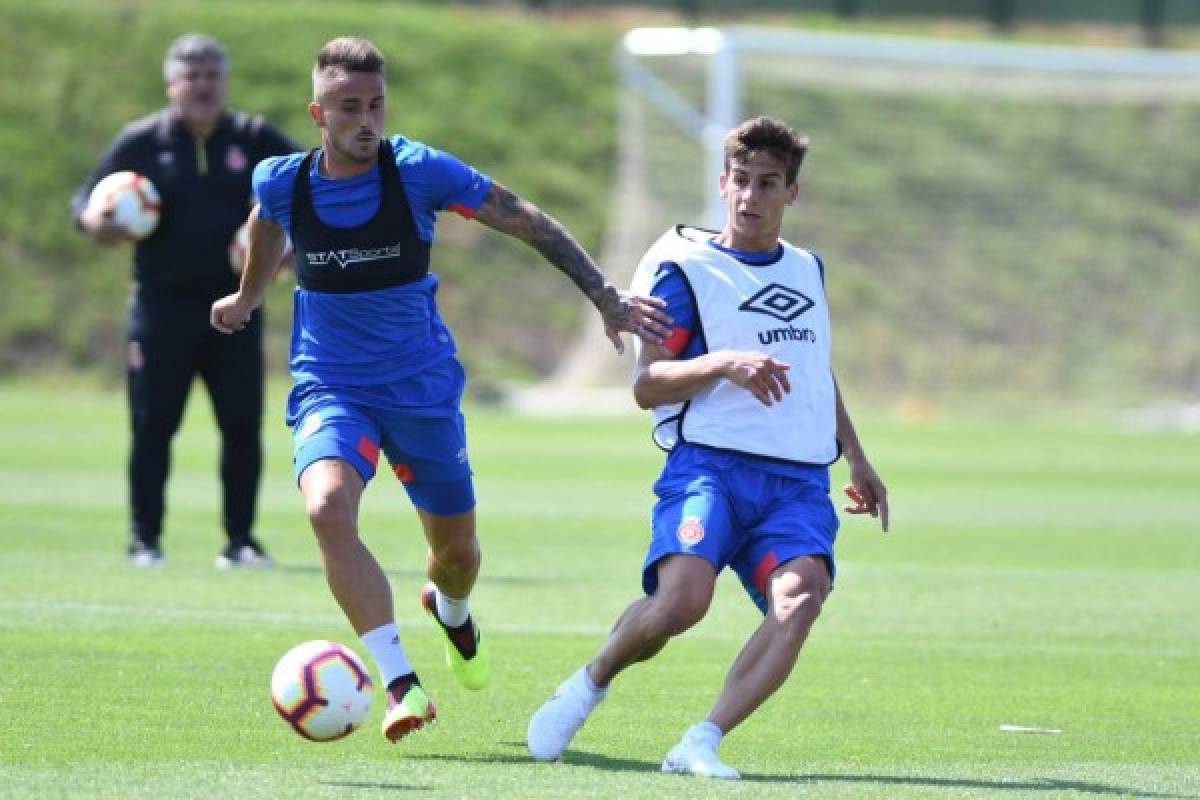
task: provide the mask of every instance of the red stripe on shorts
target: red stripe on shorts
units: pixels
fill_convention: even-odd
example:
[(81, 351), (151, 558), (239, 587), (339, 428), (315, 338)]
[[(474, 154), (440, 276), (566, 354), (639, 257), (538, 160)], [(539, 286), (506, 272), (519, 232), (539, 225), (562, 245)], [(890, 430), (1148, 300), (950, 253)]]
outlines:
[(358, 453), (371, 464), (372, 468), (376, 466), (379, 455), (379, 445), (367, 436), (362, 434), (357, 444)]
[(752, 575), (752, 582), (761, 593), (766, 597), (767, 593), (766, 582), (770, 575), (778, 566), (778, 561), (774, 551), (768, 551), (766, 555), (762, 558), (756, 567)]

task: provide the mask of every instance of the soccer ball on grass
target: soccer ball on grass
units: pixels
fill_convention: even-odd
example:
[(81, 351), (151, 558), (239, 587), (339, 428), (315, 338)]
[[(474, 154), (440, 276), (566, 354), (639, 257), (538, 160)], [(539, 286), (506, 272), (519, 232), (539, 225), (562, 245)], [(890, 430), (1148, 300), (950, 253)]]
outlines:
[(370, 707), (373, 685), (366, 667), (356, 654), (336, 641), (317, 640), (303, 643), (292, 648), (277, 663), (271, 678), (271, 693), (274, 706), (282, 718), (300, 735), (312, 741), (332, 741), (351, 733), (362, 723)]

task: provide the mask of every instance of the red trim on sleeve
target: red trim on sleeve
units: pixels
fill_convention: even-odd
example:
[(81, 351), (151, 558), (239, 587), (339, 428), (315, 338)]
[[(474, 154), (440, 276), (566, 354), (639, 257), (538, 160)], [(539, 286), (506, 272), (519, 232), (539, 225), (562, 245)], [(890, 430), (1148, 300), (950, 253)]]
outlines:
[(472, 208), (464, 204), (458, 203), (448, 205), (447, 210), (455, 212), (467, 219), (471, 219), (475, 216), (477, 209)]
[(663, 343), (665, 347), (671, 350), (674, 355), (678, 356), (684, 349), (690, 341), (692, 334), (690, 330), (680, 327), (675, 327)]

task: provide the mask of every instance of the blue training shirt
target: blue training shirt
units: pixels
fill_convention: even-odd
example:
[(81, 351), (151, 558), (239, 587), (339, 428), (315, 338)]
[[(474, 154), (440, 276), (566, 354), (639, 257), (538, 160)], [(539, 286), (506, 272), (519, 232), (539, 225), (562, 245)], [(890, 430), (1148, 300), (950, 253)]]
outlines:
[[(289, 363), (297, 385), (365, 387), (390, 384), (429, 369), (455, 353), (454, 341), (435, 308), (436, 276), (432, 273), (412, 283), (372, 291), (331, 293), (295, 289), (295, 316)], [(448, 153), (397, 135), (390, 139), (396, 163), (420, 239), (432, 243), (438, 211), (452, 210), (470, 218), (483, 202), (491, 186), (491, 179)], [(320, 220), (331, 227), (357, 227), (369, 221), (379, 207), (381, 180), (378, 165), (363, 174), (343, 179), (332, 179), (319, 174), (318, 159), (313, 159), (309, 179), (313, 206)], [(253, 174), (253, 187), (260, 206), (259, 217), (276, 223), (292, 234), (292, 192), (304, 152), (260, 161)]]

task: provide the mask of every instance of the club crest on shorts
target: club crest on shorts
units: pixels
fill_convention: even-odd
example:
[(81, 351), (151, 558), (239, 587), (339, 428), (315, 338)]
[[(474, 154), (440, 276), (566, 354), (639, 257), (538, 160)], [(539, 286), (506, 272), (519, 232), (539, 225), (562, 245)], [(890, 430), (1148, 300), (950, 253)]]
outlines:
[(677, 529), (676, 534), (679, 541), (685, 545), (694, 545), (698, 543), (703, 539), (705, 534), (704, 527), (699, 517), (695, 516), (687, 516), (682, 522)]

